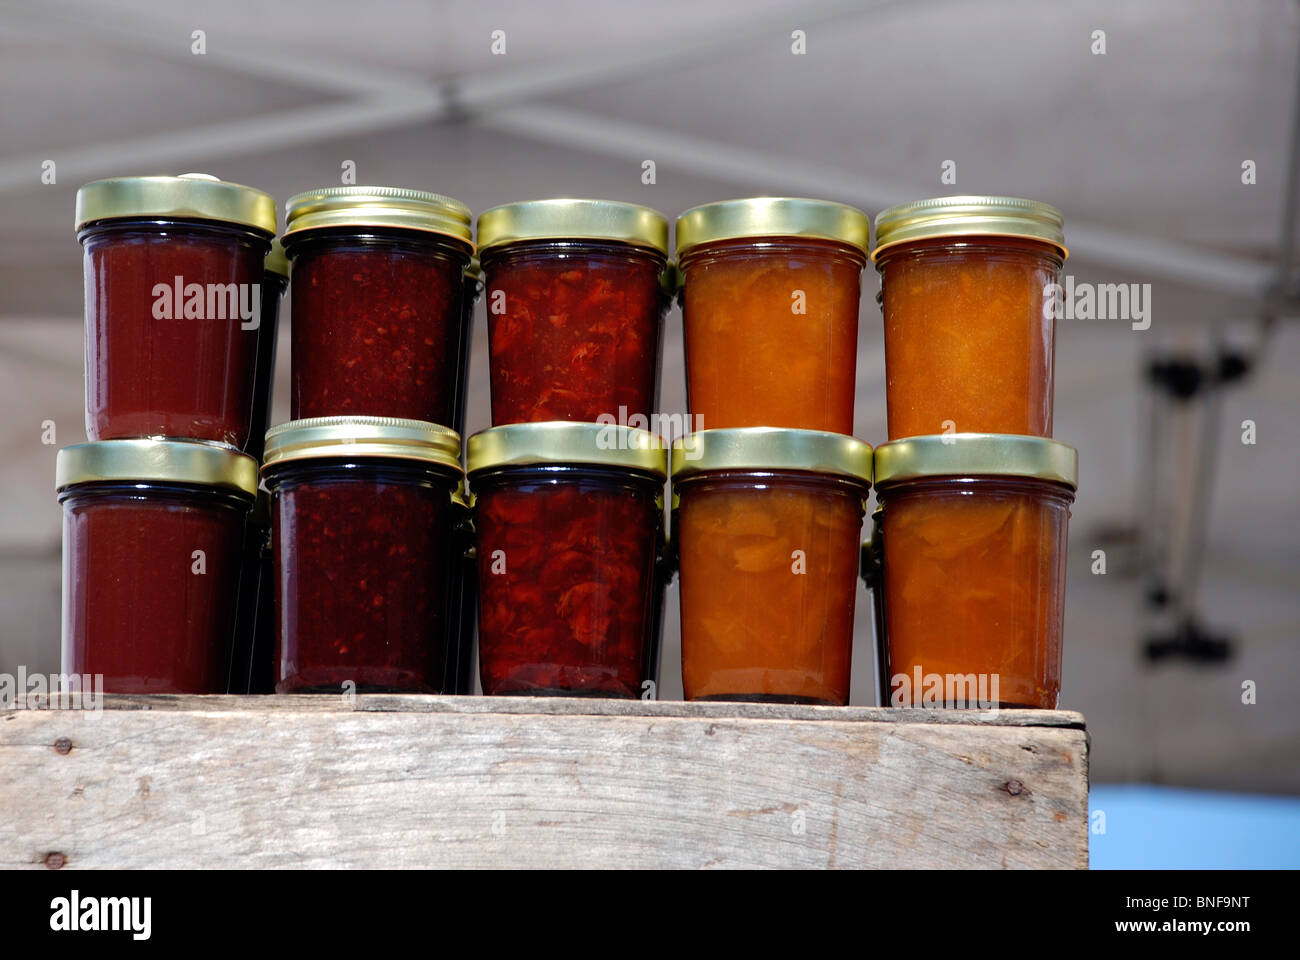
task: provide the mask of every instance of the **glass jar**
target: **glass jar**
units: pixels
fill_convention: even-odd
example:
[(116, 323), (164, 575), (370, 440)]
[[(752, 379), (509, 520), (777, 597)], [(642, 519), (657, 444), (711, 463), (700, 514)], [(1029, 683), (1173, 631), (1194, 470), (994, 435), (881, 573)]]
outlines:
[(1077, 452), (1059, 441), (1024, 436), (955, 434), (907, 439), (883, 444), (875, 453), (875, 477), (883, 527), (883, 575), (890, 703), (897, 706), (984, 706), (1056, 708), (1060, 685), (1068, 517), (1077, 484)]
[(644, 693), (654, 636), (657, 555), (663, 536), (663, 486), (666, 476), (666, 450), (656, 434), (623, 426), (551, 422), (496, 427), (472, 436), (467, 446), (470, 482), (474, 492), (478, 568), (480, 677), (484, 694), (574, 695), (637, 698)]
[(452, 430), (424, 422), (374, 417), (332, 417), (290, 421), (269, 430), (263, 476), (272, 494), (272, 530), (277, 618), (276, 692), (440, 692), (448, 634), (450, 568), (455, 519), (451, 496), (462, 479), (459, 437)]
[(657, 212), (639, 205), (595, 200), (554, 199), (511, 204), (486, 211), (478, 220), (478, 241), (486, 279), (493, 425), (563, 420), (597, 422), (603, 415), (625, 425), (647, 426), (656, 406), (662, 321), (670, 300), (663, 283), (667, 274), (667, 221)]
[(131, 177), (94, 181), (79, 189), (76, 204), (76, 230), (83, 249), (86, 340), (86, 433), (91, 440), (160, 436), (206, 441), (244, 449), (252, 432), (255, 373), (261, 317), (260, 301), (264, 264), (277, 223), (273, 199), (260, 191), (195, 173), (178, 177)]
[(452, 427), (460, 392), (464, 273), (472, 253), (470, 211), (457, 201), (437, 194), (391, 187), (346, 186), (313, 190), (289, 199), (283, 244), (291, 263), (291, 416), (296, 419), (336, 416), (374, 416), (414, 419)]
[(251, 435), (244, 451), (260, 461), (264, 450), (266, 432), (269, 427), (278, 336), (280, 303), (289, 283), (289, 264), (279, 239), (272, 241), (271, 250), (266, 259), (261, 291), (261, 319), (255, 367)]
[(86, 443), (62, 449), (57, 456), (56, 482), (63, 515), (62, 669), (66, 673), (102, 675), (104, 692), (124, 694), (206, 694), (227, 692), (245, 520), (255, 494), (257, 466), (252, 458), (215, 445), (171, 440), (124, 439)]
[(1060, 212), (1044, 203), (1001, 197), (950, 197), (911, 203), (888, 209), (877, 216), (874, 259), (881, 275), (889, 439), (956, 432), (1052, 436), (1053, 409), (1054, 325), (1051, 296), (1067, 255)]
[(825, 201), (788, 198), (755, 198), (714, 203), (689, 210), (677, 220), (677, 249), (683, 281), (680, 297), (684, 319), (688, 407), (697, 429), (768, 426), (853, 433), (860, 282), (868, 248), (869, 219), (856, 208)]
[(687, 700), (740, 700), (844, 705), (848, 702), (855, 602), (864, 501), (869, 490), (871, 447), (855, 438), (826, 432), (768, 428), (704, 430), (673, 443), (673, 533), (679, 562), (683, 685)]

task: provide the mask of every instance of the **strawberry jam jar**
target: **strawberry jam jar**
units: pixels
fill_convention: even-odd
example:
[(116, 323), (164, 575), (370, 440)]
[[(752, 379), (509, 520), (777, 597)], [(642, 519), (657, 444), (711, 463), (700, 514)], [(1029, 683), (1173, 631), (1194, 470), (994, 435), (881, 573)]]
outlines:
[(595, 422), (605, 416), (622, 424), (648, 426), (656, 404), (662, 321), (669, 304), (667, 246), (668, 224), (661, 214), (639, 205), (598, 200), (552, 199), (511, 204), (486, 211), (478, 220), (478, 240), (486, 284), (493, 425), (563, 420)]
[(663, 594), (655, 573), (663, 536), (663, 488), (666, 477), (666, 451), (659, 435), (629, 427), (565, 422), (498, 426), (470, 437), (467, 449), (470, 483), (474, 492), (478, 568), (480, 677), (484, 694), (564, 695), (639, 698), (647, 691), (657, 659), (655, 602)]
[(291, 414), (294, 419), (354, 415), (403, 418), (454, 426), (461, 388), (464, 275), (472, 253), (470, 211), (459, 202), (437, 194), (392, 187), (346, 186), (320, 189), (297, 195), (288, 200), (284, 246), (291, 263)]
[(677, 221), (676, 247), (683, 283), (680, 295), (684, 320), (688, 407), (697, 429), (769, 426), (853, 434), (861, 271), (866, 263), (870, 223), (866, 215), (853, 207), (821, 200), (764, 197), (714, 203), (687, 211)]
[(277, 226), (274, 201), (263, 192), (198, 173), (175, 177), (131, 177), (97, 181), (84, 185), (77, 193), (76, 230), (83, 249), (86, 338), (86, 432), (91, 440), (159, 436), (207, 441), (243, 450), (251, 440), (259, 343), (263, 340), (261, 300), (264, 262)]
[(455, 519), (451, 497), (462, 479), (459, 437), (453, 431), (427, 422), (375, 417), (329, 417), (291, 421), (268, 430), (263, 478), (272, 494), (272, 533), (277, 619), (276, 692), (440, 692), (453, 599), (449, 586)]
[(955, 434), (913, 438), (882, 444), (875, 453), (875, 478), (880, 506), (883, 596), (889, 701), (894, 706), (983, 706), (1056, 708), (1060, 689), (1068, 517), (1077, 484), (1077, 453), (1072, 447), (1052, 440), (1027, 436)]
[(672, 534), (679, 562), (683, 685), (687, 700), (734, 700), (843, 705), (848, 703), (854, 619), (864, 505), (869, 489), (872, 448), (858, 439), (828, 432), (773, 428), (703, 430), (674, 442), (672, 452), (674, 507)]
[(1047, 204), (1012, 198), (959, 196), (910, 203), (884, 211), (877, 216), (874, 259), (880, 274), (885, 350), (888, 432), (890, 439), (955, 432), (1052, 436), (1055, 329), (1052, 292), (1058, 284), (1066, 253), (1061, 213)]
[(103, 675), (105, 692), (125, 694), (206, 694), (227, 692), (245, 523), (257, 485), (257, 464), (251, 457), (214, 445), (186, 441), (126, 439), (84, 443), (59, 451), (55, 479), (63, 514), (63, 579), (62, 656), (64, 673)]

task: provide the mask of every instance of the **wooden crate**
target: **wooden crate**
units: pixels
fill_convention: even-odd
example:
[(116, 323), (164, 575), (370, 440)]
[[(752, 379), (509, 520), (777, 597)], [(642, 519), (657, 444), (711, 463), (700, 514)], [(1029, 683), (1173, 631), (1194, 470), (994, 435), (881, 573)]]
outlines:
[(106, 697), (102, 711), (14, 708), (0, 714), (0, 867), (805, 867), (1087, 867), (1087, 736), (1081, 714), (1057, 711), (950, 711), (564, 699), (362, 695), (247, 697)]

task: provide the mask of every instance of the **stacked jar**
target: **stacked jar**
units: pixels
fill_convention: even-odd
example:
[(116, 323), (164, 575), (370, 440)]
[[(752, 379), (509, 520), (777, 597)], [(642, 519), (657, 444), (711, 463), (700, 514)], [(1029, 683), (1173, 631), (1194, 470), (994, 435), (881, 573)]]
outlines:
[(913, 202), (888, 209), (877, 217), (873, 257), (880, 274), (885, 347), (889, 441), (876, 449), (874, 479), (880, 508), (872, 555), (880, 561), (877, 600), (883, 604), (884, 693), (894, 705), (1055, 707), (1059, 696), (1066, 536), (1069, 509), (1077, 484), (1077, 453), (1052, 438), (1054, 331), (1052, 307), (1066, 253), (1061, 213), (1046, 204), (1004, 197), (963, 196)]
[(488, 323), (492, 427), (469, 438), (467, 464), (476, 532), (479, 676), (484, 693), (653, 698), (658, 679), (659, 616), (666, 579), (664, 506), (667, 454), (663, 440), (650, 430), (656, 412), (662, 322), (670, 299), (667, 222), (657, 211), (633, 204), (587, 199), (553, 199), (510, 204), (485, 211), (477, 223)]
[(274, 201), (262, 192), (199, 173), (174, 177), (129, 177), (91, 182), (77, 192), (76, 230), (84, 252), (86, 347), (86, 443), (59, 451), (56, 484), (63, 509), (64, 567), (62, 644), (64, 673), (103, 677), (103, 690), (112, 693), (225, 693), (230, 687), (242, 554), (253, 533), (247, 521), (257, 488), (258, 416), (265, 417), (279, 292), (267, 273), (276, 223)]
[(461, 573), (467, 544), (456, 499), (464, 483), (460, 434), (473, 288), (471, 212), (460, 202), (438, 194), (393, 187), (345, 186), (307, 191), (288, 200), (283, 245), (291, 266), (291, 420), (268, 430), (262, 478), (269, 489), (276, 629), (272, 668), (277, 692), (452, 692), (460, 646)]
[(851, 207), (822, 200), (763, 197), (711, 204), (689, 210), (677, 220), (676, 247), (682, 279), (688, 406), (693, 431), (674, 442), (672, 454), (673, 508), (672, 537), (680, 569), (683, 681), (685, 698), (844, 704), (848, 702), (860, 530), (871, 473), (871, 447), (852, 437), (861, 272), (867, 260), (870, 224), (865, 214)]

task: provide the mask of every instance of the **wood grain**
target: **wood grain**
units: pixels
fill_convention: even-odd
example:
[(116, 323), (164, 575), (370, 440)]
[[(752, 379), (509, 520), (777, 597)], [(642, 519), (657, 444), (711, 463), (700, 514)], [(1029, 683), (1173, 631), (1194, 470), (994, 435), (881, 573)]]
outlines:
[(948, 867), (1087, 867), (1087, 745), (1082, 716), (1069, 712), (1003, 711), (993, 717), (976, 712), (520, 698), (364, 696), (353, 697), (110, 697), (102, 711), (12, 709), (0, 713), (0, 867), (43, 866), (51, 852), (62, 854), (68, 867)]

